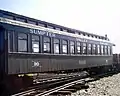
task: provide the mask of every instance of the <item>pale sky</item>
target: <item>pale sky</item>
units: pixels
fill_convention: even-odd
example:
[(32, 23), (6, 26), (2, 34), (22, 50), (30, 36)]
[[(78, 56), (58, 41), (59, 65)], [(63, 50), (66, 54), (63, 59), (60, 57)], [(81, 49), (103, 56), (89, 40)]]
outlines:
[(46, 21), (57, 24), (72, 28), (100, 35), (103, 35), (107, 34), (110, 40), (116, 45), (113, 51), (115, 53), (120, 53), (120, 43), (119, 45), (120, 39), (120, 0), (0, 0), (0, 9), (2, 9), (13, 12), (19, 14), (34, 18), (41, 20)]

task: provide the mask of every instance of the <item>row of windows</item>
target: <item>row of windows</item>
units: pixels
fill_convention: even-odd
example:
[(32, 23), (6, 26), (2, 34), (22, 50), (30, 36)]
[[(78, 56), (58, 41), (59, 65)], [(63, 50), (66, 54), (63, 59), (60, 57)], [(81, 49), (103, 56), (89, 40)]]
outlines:
[(63, 31), (67, 32), (81, 35), (89, 37), (91, 37), (99, 39), (108, 40), (107, 37), (103, 37), (95, 35), (83, 33), (84, 32), (79, 32), (77, 31), (73, 32), (72, 30), (65, 28), (55, 27), (54, 25), (48, 24), (43, 23), (35, 21), (36, 20), (29, 20), (28, 18), (28, 20), (24, 18), (20, 17), (16, 17), (11, 15), (5, 14), (4, 13), (4, 17), (10, 19), (16, 20), (22, 22), (28, 23), (41, 26), (43, 27), (47, 27), (48, 28), (57, 30), (62, 31)]
[[(70, 54), (68, 53), (73, 54), (103, 54), (108, 55), (112, 54), (112, 50), (110, 46), (101, 45), (91, 44), (84, 43), (80, 42), (76, 42), (76, 44), (74, 41), (62, 40), (54, 38), (52, 39), (48, 37), (43, 37), (43, 39), (40, 38), (39, 36), (35, 35), (30, 35), (31, 37), (30, 42), (32, 42), (31, 45), (32, 46), (30, 46), (28, 38), (28, 35), (23, 33), (18, 33), (17, 36), (18, 34), (17, 38), (18, 42), (14, 44), (17, 44), (17, 51), (20, 52), (29, 52), (28, 49), (28, 47), (31, 47), (32, 51), (32, 52), (36, 52), (39, 53), (40, 51), (40, 47), (43, 46), (42, 51), (44, 53), (51, 53), (52, 48), (53, 49), (53, 53), (58, 54)], [(10, 33), (8, 35), (8, 42), (9, 52), (12, 47), (10, 46), (14, 46), (10, 44), (13, 44), (9, 42), (11, 42)], [(41, 42), (42, 41), (42, 44)], [(52, 46), (54, 47), (51, 47)]]

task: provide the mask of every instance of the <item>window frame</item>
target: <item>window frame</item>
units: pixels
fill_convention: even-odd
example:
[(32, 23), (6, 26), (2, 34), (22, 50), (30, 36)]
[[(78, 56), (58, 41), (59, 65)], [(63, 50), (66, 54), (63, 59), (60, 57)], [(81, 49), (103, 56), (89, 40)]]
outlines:
[(108, 51), (107, 45), (104, 45), (104, 54), (107, 55), (108, 54), (107, 50)]
[[(60, 39), (54, 38), (53, 39), (53, 53), (56, 54), (60, 54)], [(58, 48), (59, 52), (57, 52), (59, 53), (55, 52), (55, 45), (58, 45)], [(58, 40), (58, 42), (55, 42), (55, 40)]]
[(108, 55), (111, 55), (112, 53), (111, 47), (112, 48), (113, 47), (109, 46), (108, 47)]
[[(76, 52), (77, 54), (81, 54), (81, 46), (81, 42), (77, 41), (76, 44)], [(79, 52), (80, 51), (79, 53), (78, 51), (78, 46), (80, 48)], [(79, 43), (79, 44), (78, 45), (78, 43)]]
[[(70, 54), (75, 54), (75, 42), (74, 41), (70, 41), (69, 48), (70, 46)], [(73, 47), (74, 50), (72, 50)], [(72, 53), (72, 51), (73, 51), (73, 52)]]
[(92, 54), (94, 54), (95, 56), (96, 52), (96, 48), (97, 48), (96, 44), (92, 44)]
[[(62, 40), (62, 54), (68, 54), (68, 40)], [(67, 52), (63, 52), (63, 46), (66, 46), (67, 51), (66, 49)], [(63, 41), (67, 42), (65, 43), (67, 44), (63, 44)]]
[[(100, 53), (101, 49), (100, 51), (101, 47), (98, 43), (97, 48), (97, 54), (101, 54)], [(99, 50), (99, 51), (98, 52), (98, 50)]]
[[(32, 45), (32, 53), (40, 53), (40, 37), (37, 35), (33, 35), (32, 33), (31, 37), (32, 41), (31, 39), (32, 43), (31, 41)], [(38, 52), (34, 52), (33, 43), (33, 42), (36, 43), (38, 43)], [(33, 41), (33, 36), (36, 36), (38, 39), (35, 38)]]
[(105, 54), (104, 53), (104, 46), (102, 44), (100, 47), (101, 51), (101, 55)]
[[(87, 46), (88, 51), (88, 54), (91, 55), (92, 53), (92, 44), (90, 43), (88, 43), (88, 48)], [(89, 45), (90, 45), (90, 46), (89, 47)], [(89, 51), (89, 49), (90, 49), (90, 50)]]
[[(43, 45), (42, 52), (44, 53), (51, 53), (51, 38), (46, 36), (43, 36)], [(47, 52), (48, 51), (45, 52), (44, 48), (44, 44), (48, 44), (49, 46), (48, 50), (49, 48), (49, 51)], [(49, 39), (49, 43), (48, 41), (46, 42), (44, 42), (44, 38), (48, 38)], [(46, 49), (47, 49), (47, 48), (46, 47)]]
[[(84, 42), (82, 44), (82, 54), (87, 54), (87, 44), (88, 43)], [(84, 46), (84, 44), (85, 44), (85, 45)], [(84, 49), (84, 48), (85, 48), (86, 49)], [(85, 53), (84, 51), (85, 50)]]
[[(17, 37), (17, 51), (20, 52), (28, 52), (28, 34), (22, 32), (18, 32)], [(24, 51), (19, 50), (19, 41), (21, 40), (24, 41), (22, 40), (26, 41), (26, 50), (25, 51), (23, 50)], [(22, 34), (26, 35), (26, 38), (22, 38), (22, 39), (19, 38), (19, 34)]]

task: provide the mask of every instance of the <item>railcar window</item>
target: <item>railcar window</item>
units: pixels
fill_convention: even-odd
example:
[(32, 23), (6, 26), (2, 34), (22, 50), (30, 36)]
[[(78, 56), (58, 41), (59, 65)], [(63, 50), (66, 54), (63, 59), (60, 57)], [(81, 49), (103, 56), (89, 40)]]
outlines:
[(112, 46), (110, 46), (110, 55), (112, 55)]
[(16, 18), (17, 21), (25, 22), (25, 19), (21, 18)]
[(54, 53), (59, 54), (59, 47), (60, 43), (59, 39), (54, 39)]
[(68, 44), (66, 40), (63, 40), (62, 43), (62, 52), (63, 54), (67, 54), (67, 50), (68, 52), (67, 48), (68, 50), (67, 45)]
[(55, 29), (60, 31), (61, 29), (56, 27)]
[(101, 54), (103, 54), (103, 45), (101, 45)]
[(22, 33), (18, 33), (18, 51), (21, 51), (19, 52), (23, 51), (27, 51), (27, 34)]
[(108, 46), (108, 55), (110, 55), (110, 46)]
[(75, 53), (75, 42), (71, 41), (70, 42), (70, 53), (73, 54)]
[(95, 54), (96, 52), (96, 46), (97, 45), (93, 44), (92, 49), (93, 49), (92, 54)]
[(49, 25), (48, 24), (47, 28), (54, 29), (54, 27)]
[(79, 35), (79, 32), (75, 32), (75, 34)]
[(80, 54), (81, 50), (81, 43), (79, 42), (77, 42), (77, 53)]
[(88, 44), (88, 54), (91, 54), (92, 52), (91, 53), (92, 45), (90, 44)]
[(7, 14), (3, 14), (3, 18), (4, 17), (8, 19), (13, 19), (13, 16)]
[(104, 47), (105, 53), (106, 56), (107, 54), (107, 46)]
[(28, 20), (28, 23), (36, 25), (36, 22), (31, 20)]
[(97, 53), (100, 54), (100, 45), (97, 45)]
[(67, 29), (63, 29), (64, 32), (68, 32), (68, 30)]
[(44, 27), (45, 27), (45, 25), (40, 23), (38, 23), (39, 26)]
[(35, 52), (39, 52), (39, 36), (33, 35), (32, 36), (32, 51)]
[(83, 54), (86, 54), (87, 52), (87, 48), (86, 43), (83, 43)]
[(50, 38), (48, 37), (44, 37), (44, 48), (43, 49), (44, 53), (50, 53)]

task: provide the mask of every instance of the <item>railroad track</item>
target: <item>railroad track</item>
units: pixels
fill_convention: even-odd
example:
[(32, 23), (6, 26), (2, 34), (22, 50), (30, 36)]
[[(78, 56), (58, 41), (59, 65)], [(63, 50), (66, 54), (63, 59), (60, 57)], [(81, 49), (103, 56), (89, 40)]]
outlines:
[[(47, 96), (53, 93), (58, 92), (58, 93), (61, 92), (69, 92), (63, 89), (65, 89), (72, 86), (79, 84), (81, 84), (81, 85), (85, 83), (84, 79), (82, 79), (80, 80), (74, 81), (60, 86), (50, 90), (43, 92), (39, 94), (34, 95), (37, 96)], [(66, 89), (69, 90), (71, 89)], [(86, 79), (88, 79), (87, 77)], [(63, 91), (60, 91), (61, 90)]]
[(58, 96), (56, 95), (60, 96), (59, 95), (63, 96), (64, 94), (67, 95), (71, 94), (72, 90), (74, 92), (78, 89), (85, 89), (90, 87), (87, 85), (85, 85), (86, 83), (98, 80), (99, 79), (105, 77), (110, 76), (116, 73), (117, 72), (107, 72), (109, 73), (98, 74), (91, 77), (86, 77), (86, 78), (71, 82), (60, 86), (50, 90), (44, 92), (36, 95), (34, 96), (49, 96), (51, 93), (52, 95), (51, 96)]
[[(13, 96), (47, 96), (52, 94), (52, 96), (55, 96), (53, 95), (57, 96), (59, 94), (71, 94), (71, 91), (76, 91), (77, 89), (84, 88), (89, 87), (85, 85), (87, 82), (91, 82), (99, 79), (100, 78), (104, 77), (105, 76), (110, 76), (108, 75), (113, 74), (113, 72), (109, 72), (109, 73), (102, 74), (98, 74), (96, 75), (90, 76), (86, 73), (83, 74), (85, 75), (81, 74), (77, 74), (72, 77), (73, 76), (71, 76), (67, 78), (67, 77), (63, 79), (53, 82), (48, 83), (50, 84), (47, 83), (47, 84), (43, 86), (41, 85), (40, 87), (40, 85), (35, 88), (33, 88), (33, 89), (22, 92), (12, 95)], [(79, 88), (78, 87), (79, 84)]]
[(85, 72), (81, 72), (83, 73), (78, 73), (66, 75), (66, 76), (55, 79), (54, 77), (55, 80), (51, 80), (53, 79), (47, 81), (45, 80), (47, 82), (42, 82), (33, 87), (31, 87), (31, 89), (25, 91), (12, 95), (13, 96), (25, 96), (29, 95), (32, 96), (30, 95), (35, 96), (33, 95), (46, 91), (51, 89), (49, 88), (54, 88), (56, 86), (60, 86), (62, 84), (67, 83), (71, 81), (77, 80), (79, 77), (79, 79), (87, 75), (87, 73)]

